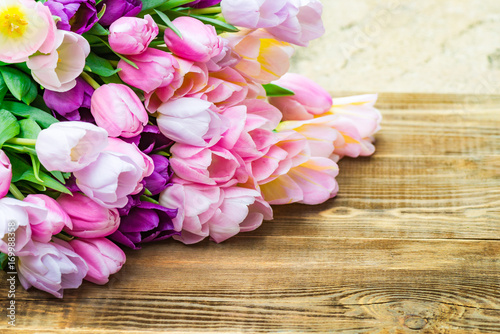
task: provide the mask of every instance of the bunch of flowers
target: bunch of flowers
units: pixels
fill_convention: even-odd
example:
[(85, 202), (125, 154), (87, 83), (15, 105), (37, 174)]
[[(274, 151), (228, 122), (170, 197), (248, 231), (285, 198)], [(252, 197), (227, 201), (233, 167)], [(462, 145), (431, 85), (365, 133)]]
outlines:
[(273, 218), (272, 205), (296, 203), (319, 204), (337, 195), (338, 160), (344, 157), (370, 156), (374, 151), (373, 135), (379, 130), (381, 115), (374, 107), (376, 94), (333, 99), (324, 89), (305, 77), (288, 72), (295, 45), (304, 46), (324, 33), (321, 17), (322, 6), (319, 0), (46, 0), (0, 0), (0, 252), (1, 267), (9, 271), (17, 270), (20, 282), (26, 289), (32, 286), (62, 298), (64, 288), (78, 288), (83, 279), (103, 285), (125, 264), (124, 246), (139, 250), (144, 243), (172, 238), (186, 244), (196, 243), (208, 237), (214, 242), (221, 242), (241, 232), (251, 231)]

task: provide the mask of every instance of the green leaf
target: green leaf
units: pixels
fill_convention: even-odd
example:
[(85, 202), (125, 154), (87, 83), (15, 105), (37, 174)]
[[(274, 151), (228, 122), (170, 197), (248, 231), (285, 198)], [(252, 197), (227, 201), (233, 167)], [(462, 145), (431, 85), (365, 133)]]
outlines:
[[(165, 3), (169, 3), (173, 1), (165, 0), (142, 0), (142, 11), (147, 11), (151, 9), (155, 8)], [(142, 17), (141, 14), (140, 16)], [(192, 3), (192, 0), (191, 1)]]
[[(192, 2), (192, 0), (168, 0), (170, 1), (166, 1), (165, 4), (160, 6), (159, 10), (163, 11), (172, 9), (177, 7), (182, 6), (188, 3)], [(144, 7), (143, 5), (143, 9), (144, 11)]]
[(86, 60), (86, 66), (91, 70), (89, 71), (103, 77), (108, 77), (113, 75), (120, 71), (120, 69), (114, 69), (112, 65), (109, 62), (109, 61), (96, 55), (95, 53), (91, 52)]
[(27, 118), (19, 121), (20, 128), (20, 132), (18, 137), (22, 138), (33, 139), (37, 139), (38, 135), (41, 131), (42, 130), (40, 126), (32, 119), (31, 118)]
[(277, 85), (273, 84), (265, 84), (263, 86), (265, 90), (268, 97), (291, 96), (295, 95), (293, 91), (287, 89)]
[(106, 4), (103, 4), (103, 6), (100, 11), (101, 12), (97, 13), (97, 15), (98, 19), (102, 19), (101, 18), (104, 14), (106, 10)]
[(5, 96), (5, 95), (8, 91), (8, 88), (4, 81), (3, 76), (0, 75), (0, 105), (3, 100)]
[(166, 25), (180, 38), (183, 39), (182, 36), (181, 32), (177, 29), (168, 16), (162, 12), (155, 9), (156, 10), (154, 10)]
[(20, 131), (19, 125), (15, 116), (8, 111), (0, 108), (0, 147), (8, 140), (18, 135)]
[[(105, 84), (113, 83), (118, 84), (124, 84), (124, 83), (117, 74), (115, 74), (108, 77), (103, 77), (101, 78)], [(117, 69), (120, 70), (122, 69)]]
[(205, 23), (207, 23), (214, 26), (214, 27), (219, 29), (223, 31), (233, 32), (237, 32), (240, 30), (239, 29), (232, 25), (215, 18), (205, 16), (195, 15), (188, 15), (199, 20)]
[(91, 29), (86, 32), (86, 34), (104, 36), (109, 35), (109, 31), (103, 27), (103, 26), (98, 23), (96, 23)]
[(66, 187), (56, 180), (47, 174), (41, 171), (39, 173), (39, 177), (42, 182), (39, 181), (35, 176), (32, 166), (19, 156), (15, 154), (10, 154), (9, 158), (12, 165), (12, 182), (17, 182), (22, 180), (31, 182), (31, 183), (45, 187), (64, 193), (71, 194), (71, 193)]
[(6, 85), (15, 98), (29, 105), (36, 97), (38, 93), (37, 87), (33, 80), (26, 74), (21, 71), (11, 67), (0, 67), (0, 72), (2, 75)]
[(58, 122), (58, 120), (48, 113), (40, 109), (17, 102), (9, 101), (4, 101), (0, 107), (9, 111), (16, 116), (24, 118), (31, 118), (40, 125), (43, 130), (51, 125)]
[(19, 153), (34, 154), (36, 155), (36, 150), (32, 147), (25, 146), (16, 144), (6, 143), (1, 147), (4, 149), (9, 149), (15, 151)]
[(3, 270), (4, 270), (8, 262), (8, 255), (4, 253), (0, 253), (0, 269)]
[(58, 171), (50, 171), (50, 175), (51, 173), (52, 175), (53, 176), (59, 181), (64, 184), (65, 184), (65, 180), (64, 175), (62, 172)]

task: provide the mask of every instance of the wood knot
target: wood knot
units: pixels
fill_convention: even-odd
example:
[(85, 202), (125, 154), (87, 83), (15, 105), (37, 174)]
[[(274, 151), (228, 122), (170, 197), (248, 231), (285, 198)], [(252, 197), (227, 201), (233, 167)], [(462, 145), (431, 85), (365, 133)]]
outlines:
[(404, 322), (404, 325), (408, 328), (414, 330), (419, 330), (425, 327), (427, 323), (426, 319), (413, 315), (409, 315), (411, 316), (407, 316)]

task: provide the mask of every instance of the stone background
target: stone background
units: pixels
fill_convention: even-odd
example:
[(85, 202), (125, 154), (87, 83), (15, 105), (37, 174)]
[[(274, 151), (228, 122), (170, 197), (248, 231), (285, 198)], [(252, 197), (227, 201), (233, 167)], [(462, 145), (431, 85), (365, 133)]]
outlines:
[(326, 33), (321, 39), (311, 42), (309, 49), (299, 49), (295, 56), (292, 70), (312, 78), (333, 93), (337, 91), (364, 92), (464, 93), (469, 94), (500, 94), (500, 0), (323, 0)]

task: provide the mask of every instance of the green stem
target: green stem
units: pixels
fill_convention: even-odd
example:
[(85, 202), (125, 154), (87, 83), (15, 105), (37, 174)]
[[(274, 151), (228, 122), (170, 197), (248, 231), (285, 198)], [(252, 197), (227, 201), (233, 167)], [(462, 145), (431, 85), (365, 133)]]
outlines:
[(208, 7), (210, 8), (194, 9), (190, 9), (186, 12), (189, 14), (197, 15), (210, 14), (218, 14), (222, 12), (221, 7)]
[(92, 77), (85, 72), (82, 72), (81, 75), (82, 78), (95, 89), (98, 89), (100, 86)]
[(62, 240), (66, 241), (70, 241), (74, 239), (74, 237), (72, 236), (67, 235), (61, 232), (62, 233), (60, 233), (54, 236)]
[(163, 156), (169, 158), (171, 157), (171, 153), (170, 155), (169, 153), (162, 151), (158, 152), (155, 152), (155, 154)]
[(143, 196), (140, 197), (140, 200), (145, 202), (149, 202), (155, 204), (159, 204), (159, 202), (149, 197), (143, 195)]
[(26, 198), (24, 196), (14, 183), (11, 183), (9, 189), (10, 193), (17, 199), (22, 201)]
[(35, 146), (36, 144), (36, 139), (18, 138), (13, 138), (8, 140), (7, 139), (6, 143), (19, 145), (30, 146)]

